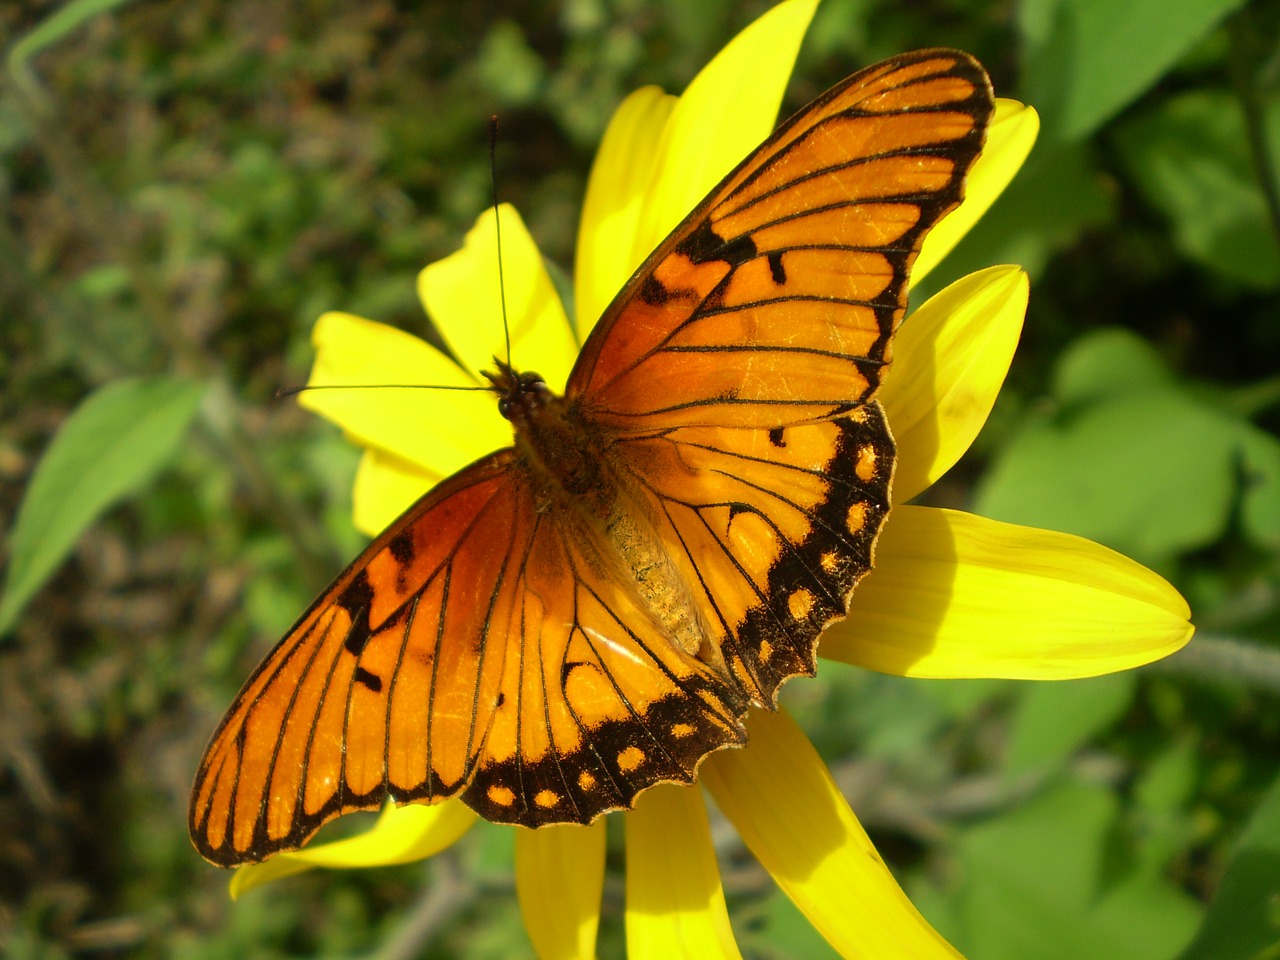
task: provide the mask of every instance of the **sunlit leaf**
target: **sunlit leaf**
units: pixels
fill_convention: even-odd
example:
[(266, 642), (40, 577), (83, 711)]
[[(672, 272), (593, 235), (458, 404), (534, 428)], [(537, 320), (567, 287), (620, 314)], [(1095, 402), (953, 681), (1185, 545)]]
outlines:
[(1047, 138), (1073, 141), (1093, 131), (1148, 89), (1228, 13), (1243, 5), (1243, 0), (1128, 0), (1124, 4), (1105, 0), (1029, 0), (1019, 5), (1019, 21), (1025, 41), (1026, 74), (1022, 98), (1042, 111)]
[(1128, 330), (1114, 328), (1097, 331), (1079, 340), (1059, 361), (1053, 381), (1053, 393), (1058, 402), (1067, 406), (1169, 383), (1173, 376), (1156, 351), (1149, 343)]
[[(947, 277), (962, 276), (993, 264), (1016, 263), (1035, 278), (1042, 270), (1052, 254), (1073, 244), (1086, 229), (1097, 229), (1113, 218), (1113, 199), (1097, 178), (1091, 153), (1081, 146), (1049, 151), (1033, 150), (1027, 165), (944, 262)], [(921, 292), (934, 292), (935, 277), (929, 277), (921, 287)], [(924, 302), (913, 292), (913, 303)]]
[(1153, 563), (1208, 544), (1224, 534), (1238, 507), (1246, 534), (1263, 545), (1280, 536), (1280, 510), (1275, 504), (1280, 486), (1280, 446), (1250, 422), (1187, 388), (1164, 369), (1156, 353), (1131, 333), (1106, 329), (1081, 338), (1060, 361), (1055, 381), (1055, 409), (1034, 411), (998, 457), (976, 491), (976, 511), (998, 519), (1076, 533)]
[(1029, 684), (1025, 689), (1011, 724), (1006, 768), (1011, 776), (1064, 761), (1093, 737), (1119, 719), (1130, 706), (1135, 685), (1135, 676), (1130, 672), (1064, 682)]
[(989, 960), (1077, 960), (1163, 960), (1188, 940), (1199, 917), (1193, 900), (1157, 873), (1131, 873), (1117, 881), (1106, 870), (1118, 806), (1115, 795), (1103, 787), (1069, 781), (1010, 813), (977, 826), (960, 838), (959, 852), (962, 887), (958, 894), (961, 932), (954, 935), (968, 955)]
[[(1280, 251), (1249, 156), (1243, 111), (1237, 98), (1226, 92), (1198, 90), (1180, 95), (1119, 126), (1114, 137), (1120, 159), (1149, 203), (1168, 218), (1176, 244), (1187, 257), (1231, 279), (1266, 289), (1280, 285)], [(1280, 102), (1271, 108), (1272, 156), (1280, 149)]]
[(1245, 532), (1256, 544), (1280, 550), (1280, 440), (1260, 430), (1250, 429), (1243, 432), (1240, 446), (1243, 492), (1240, 521)]
[(169, 463), (196, 413), (205, 385), (175, 378), (125, 379), (105, 386), (82, 402), (65, 422), (35, 470), (8, 540), (9, 564), (0, 608), (0, 635), (10, 630), (21, 610), (65, 558), (81, 534), (109, 507), (142, 488)]

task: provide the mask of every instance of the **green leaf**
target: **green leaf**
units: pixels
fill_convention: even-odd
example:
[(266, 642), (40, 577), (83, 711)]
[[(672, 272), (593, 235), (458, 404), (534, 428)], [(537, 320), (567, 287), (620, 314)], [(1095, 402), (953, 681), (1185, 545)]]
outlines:
[(10, 71), (16, 81), (29, 91), (38, 90), (38, 83), (27, 65), (31, 57), (58, 41), (86, 21), (131, 1), (127, 0), (71, 0), (27, 33), (11, 47), (7, 58)]
[(1235, 460), (1238, 435), (1233, 420), (1169, 387), (1112, 397), (1056, 418), (1033, 420), (1006, 447), (979, 486), (975, 506), (978, 513), (1007, 521), (1062, 530), (1097, 540), (1151, 563), (1215, 541), (1227, 526), (1237, 484)]
[(1275, 906), (1280, 902), (1280, 778), (1277, 778), (1238, 841), (1204, 921), (1191, 945), (1179, 956), (1178, 960), (1273, 960), (1280, 955), (1280, 914)]
[(9, 541), (9, 566), (0, 605), (0, 636), (12, 627), (23, 607), (63, 561), (81, 534), (109, 507), (142, 488), (169, 463), (195, 415), (205, 389), (203, 384), (171, 378), (121, 380), (103, 387), (82, 402), (62, 426), (38, 466), (21, 503)]
[(1124, 714), (1132, 700), (1136, 677), (1130, 672), (1068, 682), (1028, 683), (1012, 719), (1006, 769), (1011, 776), (1065, 761), (1098, 733), (1112, 725)]
[(1280, 545), (1280, 442), (1236, 412), (1232, 396), (1201, 389), (1193, 391), (1175, 379), (1154, 349), (1131, 332), (1101, 329), (1078, 339), (1060, 360), (1054, 375), (1055, 410), (1031, 413), (976, 488), (976, 512), (1012, 522), (1053, 528), (1095, 539), (1154, 564), (1218, 540), (1234, 517), (1244, 535), (1264, 549)]
[(1115, 797), (1106, 788), (1071, 781), (1047, 792), (1016, 811), (969, 830), (958, 843), (963, 881), (959, 894), (964, 934), (956, 938), (969, 955), (992, 960), (1045, 960), (1163, 960), (1185, 943), (1194, 930), (1198, 912), (1191, 899), (1157, 875), (1134, 874), (1109, 887), (1102, 883), (1118, 807)]
[(1196, 828), (1191, 803), (1200, 770), (1195, 741), (1190, 737), (1185, 737), (1147, 758), (1134, 787), (1132, 818), (1140, 840), (1138, 856), (1151, 870), (1156, 870), (1192, 846), (1196, 838)]
[(482, 877), (510, 875), (511, 867), (515, 857), (515, 831), (482, 821), (476, 825), (478, 829), (471, 829), (469, 843), (463, 848), (469, 865)]
[(487, 88), (492, 91), (506, 104), (512, 106), (526, 105), (534, 101), (546, 80), (547, 69), (540, 57), (530, 46), (520, 26), (509, 20), (502, 20), (493, 25), (486, 36), (479, 52), (477, 69)]
[(1231, 11), (1243, 6), (1243, 0), (1128, 0), (1124, 4), (1106, 0), (1025, 0), (1019, 7), (1020, 25), (1025, 41), (1025, 82), (1019, 98), (1034, 105), (1042, 114), (1046, 140), (1078, 141), (1097, 128), (1146, 91)]
[(1190, 896), (1158, 874), (1142, 873), (1129, 878), (1105, 892), (1082, 926), (1087, 942), (1106, 945), (1096, 953), (1087, 950), (1079, 956), (1101, 957), (1110, 956), (1118, 960), (1164, 960), (1185, 944), (1192, 936), (1200, 919), (1202, 909)]
[[(1121, 161), (1148, 201), (1169, 219), (1177, 246), (1186, 256), (1229, 278), (1261, 288), (1280, 286), (1280, 248), (1273, 233), (1264, 197), (1257, 185), (1248, 152), (1244, 116), (1238, 100), (1224, 91), (1192, 91), (1169, 100), (1118, 127), (1113, 138)], [(1280, 152), (1280, 103), (1271, 103), (1268, 115), (1272, 156)]]
[(1280, 551), (1280, 441), (1262, 430), (1250, 427), (1241, 432), (1240, 451), (1243, 491), (1240, 521), (1245, 534), (1257, 545)]
[(1115, 328), (1100, 330), (1078, 340), (1060, 360), (1055, 373), (1053, 391), (1055, 398), (1064, 406), (1070, 406), (1167, 383), (1172, 380), (1172, 375), (1155, 349), (1145, 340), (1128, 330)]
[[(1102, 870), (1104, 841), (1118, 808), (1113, 794), (1099, 787), (1069, 781), (1037, 797), (1019, 809), (975, 827), (963, 835), (958, 847), (964, 862), (966, 878), (980, 898), (1003, 887), (1023, 889), (1031, 900), (1052, 901), (1064, 914), (1083, 912), (1092, 897)], [(1046, 883), (1044, 872), (1051, 866), (1053, 877), (1051, 883)], [(971, 924), (975, 918), (969, 909)]]
[(1084, 146), (1053, 150), (1034, 149), (1027, 164), (991, 208), (944, 261), (944, 271), (936, 271), (911, 295), (914, 304), (949, 281), (995, 263), (1017, 263), (1035, 278), (1053, 253), (1072, 245), (1087, 228), (1099, 228), (1113, 217), (1113, 197), (1101, 185), (1092, 157)]
[(840, 957), (788, 897), (779, 890), (774, 890), (765, 900), (761, 914), (750, 926), (739, 935), (739, 943), (747, 956), (769, 957), (778, 960), (836, 960)]

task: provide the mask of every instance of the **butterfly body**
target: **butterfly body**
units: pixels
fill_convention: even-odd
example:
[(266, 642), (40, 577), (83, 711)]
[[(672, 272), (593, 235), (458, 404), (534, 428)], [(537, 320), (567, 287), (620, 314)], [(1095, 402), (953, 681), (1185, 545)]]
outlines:
[(799, 112), (723, 179), (637, 270), (588, 336), (562, 396), (501, 360), (488, 376), (514, 441), (437, 485), (382, 533), (309, 608), (246, 682), (206, 748), (192, 793), (188, 826), (200, 854), (222, 866), (254, 861), (301, 845), (323, 823), (346, 811), (458, 797), (489, 820), (526, 826), (590, 821), (659, 782), (691, 783), (708, 754), (745, 743), (744, 717), (751, 704), (772, 708), (787, 678), (814, 674), (820, 633), (848, 612), (850, 593), (871, 567), (876, 537), (889, 511), (895, 446), (876, 395), (905, 306), (908, 272), (927, 230), (958, 202), (993, 109), (989, 82), (977, 61), (955, 50), (908, 53), (854, 74)]
[(495, 357), (496, 373), (485, 372), (498, 396), (499, 413), (512, 423), (518, 468), (527, 472), (536, 509), (564, 529), (571, 529), (596, 574), (608, 578), (630, 592), (638, 608), (671, 643), (724, 671), (723, 661), (693, 597), (648, 517), (642, 497), (626, 482), (626, 471), (611, 461), (616, 449), (604, 429), (594, 428), (583, 415), (580, 406), (554, 394), (537, 373), (519, 373)]

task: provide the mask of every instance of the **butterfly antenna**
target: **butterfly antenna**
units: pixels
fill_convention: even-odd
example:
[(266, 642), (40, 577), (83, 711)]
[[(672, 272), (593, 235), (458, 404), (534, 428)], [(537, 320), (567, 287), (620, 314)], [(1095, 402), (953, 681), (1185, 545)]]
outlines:
[(304, 392), (320, 390), (359, 390), (382, 389), (417, 389), (463, 391), (490, 391), (491, 387), (460, 385), (407, 384), (318, 384), (278, 388), (274, 395), (276, 399), (284, 399), (296, 396)]
[(511, 340), (506, 305), (499, 207), (496, 172), (496, 146), (498, 130), (498, 118), (496, 114), (489, 118), (489, 155), (491, 175), (492, 198), (497, 246), (497, 259), (500, 300), (505, 346), (505, 361), (509, 369), (511, 361)]

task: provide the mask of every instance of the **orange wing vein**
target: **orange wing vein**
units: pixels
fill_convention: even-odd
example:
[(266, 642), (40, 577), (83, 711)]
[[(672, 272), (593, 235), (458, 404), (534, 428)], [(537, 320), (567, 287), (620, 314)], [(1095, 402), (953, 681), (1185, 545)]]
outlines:
[(894, 448), (880, 404), (874, 400), (844, 417), (768, 430), (689, 426), (648, 436), (628, 436), (611, 451), (650, 496), (658, 527), (698, 605), (709, 612), (708, 621), (735, 681), (756, 704), (773, 707), (779, 685), (790, 676), (814, 674), (817, 639), (827, 624), (845, 615), (851, 590), (872, 565), (874, 540), (889, 510)]
[(513, 627), (499, 705), (472, 783), (462, 798), (488, 820), (531, 826), (563, 822), (589, 822), (605, 811), (628, 807), (640, 791), (657, 782), (693, 782), (699, 761), (710, 751), (746, 741), (741, 719), (749, 705), (743, 691), (720, 672), (674, 645), (638, 600), (626, 577), (614, 570), (596, 536), (553, 507), (542, 514), (527, 562), (521, 568), (520, 610)]

